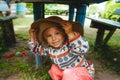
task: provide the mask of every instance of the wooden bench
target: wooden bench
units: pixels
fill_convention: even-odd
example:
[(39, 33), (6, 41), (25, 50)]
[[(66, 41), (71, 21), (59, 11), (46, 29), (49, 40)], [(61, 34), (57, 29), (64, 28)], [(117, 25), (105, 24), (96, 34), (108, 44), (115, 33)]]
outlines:
[[(87, 17), (87, 18), (91, 20), (91, 22), (90, 27), (93, 28), (97, 28), (98, 30), (95, 43), (95, 47), (102, 46), (102, 45), (106, 45), (109, 40), (116, 30), (116, 29), (120, 29), (120, 22), (110, 20), (106, 19), (97, 18)], [(107, 35), (105, 34), (105, 30), (108, 30), (109, 32)], [(105, 39), (104, 36), (105, 35), (106, 35)]]
[[(0, 33), (1, 38), (0, 39), (2, 38), (4, 42), (4, 44), (6, 47), (11, 45), (15, 43), (16, 42), (14, 30), (13, 23), (13, 19), (16, 19), (18, 17), (16, 16), (7, 16), (3, 17), (0, 17), (0, 29), (1, 35)], [(1, 42), (0, 44), (2, 44)]]

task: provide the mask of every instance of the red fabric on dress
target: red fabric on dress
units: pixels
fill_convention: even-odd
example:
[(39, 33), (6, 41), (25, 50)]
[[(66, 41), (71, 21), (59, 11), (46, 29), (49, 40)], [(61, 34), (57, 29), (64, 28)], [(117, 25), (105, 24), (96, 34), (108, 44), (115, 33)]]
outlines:
[(77, 67), (75, 68), (69, 68), (63, 71), (63, 76), (62, 80), (93, 80), (95, 79), (91, 77), (88, 72), (86, 68), (84, 67)]
[(52, 64), (51, 68), (48, 73), (49, 73), (49, 74), (52, 79), (53, 80), (62, 80), (62, 76), (63, 72), (57, 65), (53, 64)]
[(65, 69), (63, 72), (57, 65), (53, 64), (52, 64), (51, 68), (48, 73), (49, 73), (49, 74), (52, 79), (53, 80), (94, 80), (94, 78), (90, 76), (86, 68), (84, 67), (78, 67)]

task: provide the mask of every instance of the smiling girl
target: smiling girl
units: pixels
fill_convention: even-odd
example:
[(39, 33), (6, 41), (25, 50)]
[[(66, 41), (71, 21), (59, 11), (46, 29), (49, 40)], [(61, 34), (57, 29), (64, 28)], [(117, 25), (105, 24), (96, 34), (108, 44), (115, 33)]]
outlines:
[(87, 41), (77, 32), (71, 32), (69, 36), (69, 34), (66, 34), (68, 29), (65, 28), (65, 25), (67, 26), (69, 25), (70, 27), (70, 23), (66, 22), (65, 22), (66, 24), (61, 24), (54, 22), (48, 21), (46, 20), (42, 21), (41, 22), (36, 28), (37, 29), (31, 28), (30, 29), (30, 37), (29, 46), (32, 52), (37, 53), (41, 55), (48, 55), (52, 61), (53, 63), (50, 70), (49, 69), (49, 74), (52, 79), (53, 80), (94, 80), (94, 68), (92, 63), (90, 63), (85, 59), (84, 54), (89, 50), (89, 46)]

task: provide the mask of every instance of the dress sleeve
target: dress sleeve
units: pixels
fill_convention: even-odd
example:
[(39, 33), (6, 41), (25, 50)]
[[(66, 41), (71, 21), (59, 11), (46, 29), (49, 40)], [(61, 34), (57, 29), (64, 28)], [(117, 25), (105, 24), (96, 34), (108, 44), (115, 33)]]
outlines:
[(37, 41), (33, 42), (28, 41), (28, 46), (31, 52), (35, 54), (46, 55), (48, 54), (48, 49), (47, 48), (43, 48)]
[(87, 53), (89, 49), (89, 45), (87, 40), (86, 42), (86, 39), (79, 35), (79, 37), (74, 40), (75, 41), (70, 42), (71, 50), (72, 51), (77, 54), (81, 55)]

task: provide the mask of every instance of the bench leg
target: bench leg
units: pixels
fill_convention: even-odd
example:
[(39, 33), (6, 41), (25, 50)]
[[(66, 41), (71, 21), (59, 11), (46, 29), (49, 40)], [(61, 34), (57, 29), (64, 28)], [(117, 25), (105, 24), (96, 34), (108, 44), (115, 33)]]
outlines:
[(35, 55), (36, 66), (37, 70), (42, 64), (42, 56), (38, 54)]
[(98, 30), (95, 43), (95, 48), (102, 46), (102, 45), (106, 45), (109, 40), (114, 33), (116, 29), (115, 27), (114, 29), (110, 30), (110, 31), (104, 39), (104, 35), (105, 29), (98, 29)]
[(99, 47), (103, 45), (102, 42), (103, 44), (103, 39), (105, 30), (103, 29), (98, 29), (97, 36), (96, 37), (95, 46), (96, 48)]
[(15, 34), (13, 24), (13, 22), (11, 18), (10, 20), (1, 21), (3, 22), (1, 24), (3, 25), (0, 25), (2, 27), (3, 31), (3, 35), (6, 47), (7, 46), (12, 46), (10, 45), (16, 43)]
[(112, 30), (110, 30), (110, 31), (106, 37), (105, 38), (103, 42), (103, 43), (105, 46), (113, 34), (115, 32), (116, 28)]

